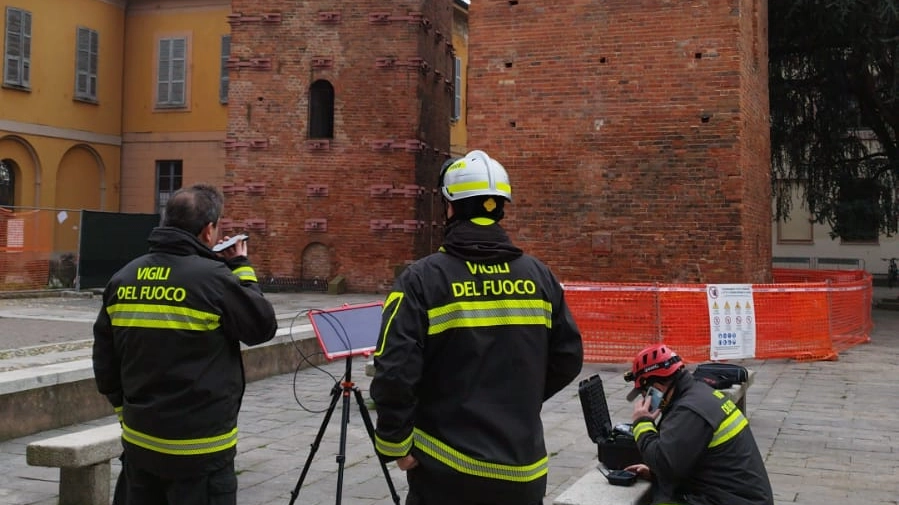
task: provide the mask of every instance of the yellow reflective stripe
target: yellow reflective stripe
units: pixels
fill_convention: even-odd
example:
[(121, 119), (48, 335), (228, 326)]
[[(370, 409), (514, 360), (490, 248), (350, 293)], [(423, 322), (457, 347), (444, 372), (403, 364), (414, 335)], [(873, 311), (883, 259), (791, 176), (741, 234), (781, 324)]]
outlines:
[(223, 451), (236, 446), (238, 429), (237, 427), (224, 434), (212, 437), (193, 439), (166, 439), (152, 436), (133, 429), (122, 423), (123, 439), (130, 443), (155, 452), (173, 455), (185, 456), (207, 454)]
[(404, 297), (404, 293), (400, 292), (391, 292), (385, 300), (382, 310), (382, 314), (387, 311), (391, 304), (393, 304), (393, 309), (384, 327), (383, 333), (380, 338), (380, 345), (374, 354), (374, 356), (379, 356), (383, 353), (385, 345), (387, 339), (386, 336), (395, 316)]
[(653, 432), (657, 433), (657, 429), (653, 422), (647, 421), (642, 422), (638, 423), (632, 427), (633, 434), (635, 442), (640, 436), (646, 433)]
[(123, 415), (122, 413), (123, 407), (121, 406), (117, 407), (114, 407), (114, 411), (120, 423), (123, 419)]
[(496, 182), (496, 188), (501, 191), (504, 191), (510, 194), (511, 194), (511, 186), (508, 184), (500, 182)]
[(242, 266), (232, 270), (232, 273), (238, 277), (242, 281), (247, 281), (258, 282), (255, 271), (252, 267), (248, 266)]
[(720, 445), (730, 440), (737, 435), (748, 425), (748, 421), (744, 416), (741, 411), (735, 410), (721, 423), (715, 432), (708, 446), (710, 448)]
[(106, 310), (110, 317), (112, 326), (204, 331), (214, 330), (220, 326), (220, 316), (216, 314), (178, 306), (145, 304), (133, 304), (121, 303), (108, 306)]
[(476, 217), (469, 220), (475, 224), (476, 224), (484, 226), (488, 226), (494, 224), (495, 220), (489, 218), (481, 217)]
[(413, 436), (411, 433), (406, 439), (398, 443), (389, 442), (375, 435), (375, 448), (379, 453), (389, 457), (402, 457), (407, 455), (413, 446)]
[(453, 194), (465, 191), (477, 190), (484, 189), (489, 189), (489, 181), (475, 181), (473, 182), (468, 182), (449, 185), (446, 188), (449, 193)]
[(506, 299), (508, 300), (478, 301), (462, 301), (454, 302), (444, 306), (433, 308), (428, 311), (429, 324), (428, 335), (434, 335), (453, 328), (512, 325), (541, 325), (552, 328), (552, 308), (551, 303), (541, 300), (534, 300)]
[(481, 477), (517, 482), (529, 482), (537, 479), (547, 474), (548, 468), (548, 457), (544, 456), (535, 463), (521, 466), (501, 464), (477, 460), (458, 451), (441, 442), (435, 438), (416, 428), (413, 433), (415, 445), (418, 449), (458, 472)]

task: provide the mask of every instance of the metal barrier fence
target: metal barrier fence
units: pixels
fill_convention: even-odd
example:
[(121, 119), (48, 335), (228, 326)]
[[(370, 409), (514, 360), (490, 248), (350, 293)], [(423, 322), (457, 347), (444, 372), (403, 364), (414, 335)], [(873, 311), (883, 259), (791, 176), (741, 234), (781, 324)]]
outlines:
[(77, 257), (82, 215), (81, 211), (53, 209), (25, 209), (19, 208), (12, 210), (0, 208), (0, 291), (37, 290), (35, 289), (74, 287), (76, 272), (75, 261)]
[[(873, 325), (871, 315), (873, 292), (871, 275), (863, 270), (815, 270), (774, 268), (774, 284), (752, 285), (755, 319), (756, 359), (785, 358), (800, 360), (835, 360), (840, 351), (868, 341)], [(629, 362), (639, 350), (652, 343), (668, 343), (687, 361), (700, 362), (710, 360), (711, 329), (706, 285), (617, 284), (607, 283), (565, 283), (565, 295), (584, 338), (585, 360), (589, 362)]]

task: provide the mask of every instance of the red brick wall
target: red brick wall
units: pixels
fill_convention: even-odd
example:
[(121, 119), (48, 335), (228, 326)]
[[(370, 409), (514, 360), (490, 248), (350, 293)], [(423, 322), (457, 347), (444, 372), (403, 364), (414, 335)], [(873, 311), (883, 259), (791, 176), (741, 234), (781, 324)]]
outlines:
[[(232, 0), (232, 11), (244, 18), (232, 21), (232, 59), (269, 58), (270, 68), (239, 68), (230, 72), (229, 122), (226, 169), (226, 217), (232, 230), (249, 230), (252, 236), (251, 255), (261, 277), (300, 277), (310, 274), (343, 275), (351, 291), (387, 290), (394, 277), (394, 268), (434, 250), (438, 244), (433, 187), (441, 163), (448, 155), (452, 92), (443, 80), (452, 81), (451, 47), (444, 40), (451, 35), (452, 2), (412, 1), (299, 2), (292, 0)], [(308, 92), (311, 82), (326, 78), (335, 89), (334, 135), (328, 149), (316, 150), (308, 146)], [(379, 12), (390, 16), (385, 23), (373, 23), (370, 16)], [(377, 66), (378, 59), (393, 59), (397, 65), (385, 69)], [(382, 185), (390, 197), (372, 196), (373, 186)], [(323, 220), (320, 230), (308, 230), (307, 220)], [(281, 13), (267, 22), (257, 19), (265, 13)], [(377, 150), (378, 141), (394, 141), (387, 149)], [(413, 188), (405, 194), (410, 185), (427, 186), (419, 196)], [(371, 220), (378, 220), (385, 229), (372, 231)], [(323, 21), (325, 13), (335, 13), (333, 21)], [(327, 188), (324, 192), (312, 194), (311, 187)], [(417, 149), (407, 140), (426, 143)], [(427, 66), (413, 63), (419, 57)]]
[(634, 281), (739, 283), (770, 281), (770, 196), (768, 162), (768, 116), (766, 56), (767, 15), (762, 0), (711, 0), (704, 2), (605, 0), (562, 0), (554, 2), (473, 1), (470, 8), (468, 96), (469, 148), (483, 148), (507, 167), (512, 181), (514, 201), (504, 222), (517, 243), (548, 263), (562, 280)]
[(741, 105), (743, 125), (741, 152), (743, 162), (744, 192), (743, 201), (753, 203), (743, 208), (742, 223), (744, 233), (742, 261), (745, 265), (745, 277), (750, 282), (771, 282), (771, 243), (773, 220), (771, 204), (763, 204), (772, 201), (770, 178), (770, 143), (769, 132), (770, 118), (768, 94), (768, 25), (767, 2), (759, 0), (741, 0), (740, 44), (746, 57), (741, 60), (742, 82)]

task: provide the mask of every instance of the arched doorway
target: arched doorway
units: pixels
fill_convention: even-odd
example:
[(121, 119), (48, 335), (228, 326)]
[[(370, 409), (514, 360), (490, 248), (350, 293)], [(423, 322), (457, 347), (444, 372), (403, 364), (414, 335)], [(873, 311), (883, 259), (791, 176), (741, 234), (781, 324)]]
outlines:
[(76, 145), (68, 150), (63, 156), (57, 169), (56, 180), (55, 207), (62, 209), (74, 209), (103, 210), (103, 176), (104, 168), (99, 154), (92, 148), (86, 145)]
[(2, 205), (21, 207), (39, 207), (41, 203), (40, 198), (41, 174), (40, 161), (34, 148), (23, 138), (14, 135), (0, 136), (0, 153), (4, 154), (1, 159), (10, 175), (10, 179), (3, 195), (4, 202), (11, 200), (11, 204), (0, 203)]
[(16, 202), (15, 194), (17, 165), (10, 159), (2, 159), (0, 162), (0, 207), (11, 207), (15, 206)]
[(304, 288), (315, 290), (327, 290), (327, 285), (331, 275), (331, 266), (330, 253), (328, 247), (321, 243), (316, 242), (308, 245), (302, 253), (301, 284)]
[(54, 246), (56, 251), (72, 252), (77, 251), (81, 229), (80, 210), (102, 210), (103, 168), (99, 155), (91, 147), (84, 145), (76, 145), (68, 150), (63, 156), (56, 171), (55, 198), (54, 208), (67, 211), (57, 213), (57, 218), (54, 235)]

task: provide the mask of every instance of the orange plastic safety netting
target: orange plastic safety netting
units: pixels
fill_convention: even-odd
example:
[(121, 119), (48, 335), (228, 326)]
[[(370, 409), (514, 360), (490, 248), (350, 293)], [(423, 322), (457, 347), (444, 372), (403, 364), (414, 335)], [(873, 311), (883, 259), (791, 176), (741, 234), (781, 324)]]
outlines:
[(49, 275), (53, 222), (53, 213), (37, 210), (20, 211), (14, 212), (0, 208), (0, 290), (25, 290), (45, 288), (48, 282)]
[[(712, 342), (707, 285), (681, 284), (676, 285), (595, 283), (565, 283), (566, 298), (584, 338), (585, 360), (589, 362), (628, 362), (641, 348), (654, 343), (666, 342), (687, 361), (709, 361)], [(866, 271), (843, 271), (774, 269), (774, 284), (751, 285), (755, 316), (755, 358), (787, 358), (807, 360), (834, 359), (841, 350), (868, 341), (871, 327), (872, 278)]]

